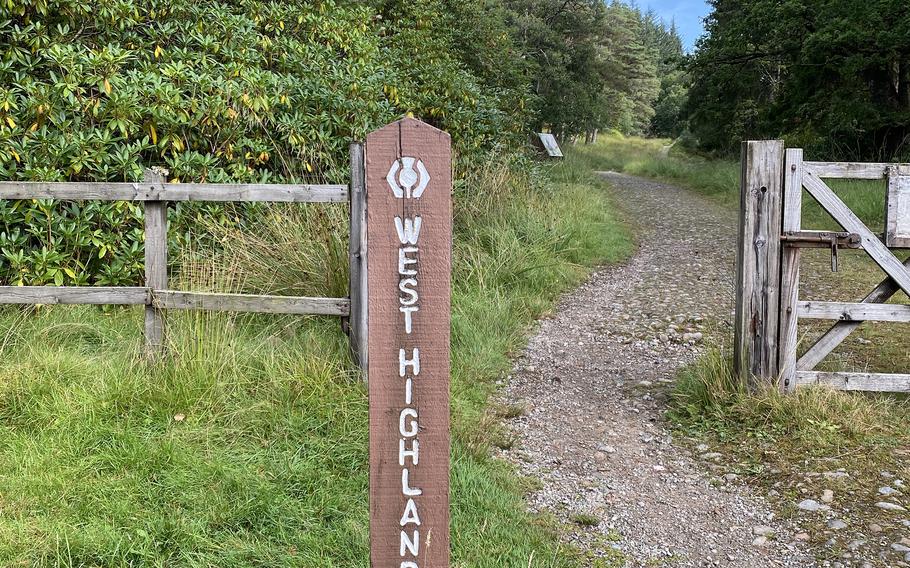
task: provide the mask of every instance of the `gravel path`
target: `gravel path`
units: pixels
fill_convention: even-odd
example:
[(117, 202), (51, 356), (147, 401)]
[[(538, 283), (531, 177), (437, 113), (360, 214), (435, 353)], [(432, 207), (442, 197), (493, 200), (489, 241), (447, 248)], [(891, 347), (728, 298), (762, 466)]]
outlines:
[(541, 322), (525, 353), (517, 360), (502, 403), (524, 411), (509, 421), (516, 443), (501, 456), (518, 465), (522, 473), (541, 479), (541, 488), (528, 496), (530, 509), (553, 513), (567, 525), (566, 538), (589, 550), (593, 566), (722, 566), (758, 568), (769, 566), (814, 566), (796, 543), (793, 528), (778, 524), (766, 503), (726, 472), (711, 448), (700, 447), (696, 454), (675, 444), (663, 420), (666, 390), (681, 366), (691, 361), (702, 351), (703, 333), (729, 326), (731, 316), (735, 223), (734, 215), (699, 196), (668, 185), (612, 173), (602, 173), (613, 187), (614, 198), (638, 229), (639, 252), (627, 264), (598, 271), (587, 283), (564, 298), (554, 316)]

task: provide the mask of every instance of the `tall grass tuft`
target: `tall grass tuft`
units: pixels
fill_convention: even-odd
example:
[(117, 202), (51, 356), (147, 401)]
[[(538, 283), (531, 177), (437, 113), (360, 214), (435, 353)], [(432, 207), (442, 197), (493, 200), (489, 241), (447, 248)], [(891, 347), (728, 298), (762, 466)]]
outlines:
[(774, 384), (765, 384), (752, 391), (734, 376), (732, 359), (718, 349), (705, 355), (695, 364), (682, 371), (672, 396), (671, 419), (691, 429), (714, 433), (726, 441), (743, 440), (744, 448), (755, 443), (744, 441), (759, 437), (789, 451), (811, 455), (828, 455), (832, 452), (861, 448), (871, 451), (887, 450), (910, 441), (906, 426), (910, 416), (910, 407), (899, 397), (844, 392), (822, 387), (801, 388), (792, 393), (784, 393)]

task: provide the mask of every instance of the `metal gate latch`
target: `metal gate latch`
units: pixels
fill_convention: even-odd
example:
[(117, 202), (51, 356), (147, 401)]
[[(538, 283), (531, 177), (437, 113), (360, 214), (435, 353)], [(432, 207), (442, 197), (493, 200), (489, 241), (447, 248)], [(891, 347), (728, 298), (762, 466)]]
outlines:
[(831, 257), (831, 266), (832, 272), (838, 272), (838, 234), (832, 234), (830, 239)]

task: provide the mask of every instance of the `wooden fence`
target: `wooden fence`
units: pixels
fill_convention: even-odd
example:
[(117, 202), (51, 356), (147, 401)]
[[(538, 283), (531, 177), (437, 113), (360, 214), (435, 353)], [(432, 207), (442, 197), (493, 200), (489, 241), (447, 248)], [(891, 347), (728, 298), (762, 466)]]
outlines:
[[(348, 327), (355, 359), (364, 367), (366, 362), (366, 208), (364, 182), (364, 149), (361, 143), (352, 143), (350, 149), (352, 177), (350, 185), (264, 184), (185, 184), (166, 183), (163, 170), (148, 169), (140, 183), (0, 182), (0, 199), (45, 199), (66, 200), (141, 201), (144, 207), (145, 255), (145, 287), (0, 286), (0, 304), (43, 304), (145, 305), (145, 339), (148, 356), (154, 357), (161, 353), (165, 340), (165, 311), (177, 309), (336, 316), (350, 322)], [(167, 203), (179, 201), (230, 202), (350, 203), (350, 295), (344, 298), (300, 297), (189, 292), (168, 289)]]
[[(790, 390), (802, 385), (822, 384), (845, 390), (892, 392), (910, 392), (910, 374), (831, 372), (815, 371), (816, 366), (865, 321), (910, 323), (910, 305), (884, 303), (900, 291), (910, 295), (910, 259), (902, 263), (890, 249), (910, 248), (910, 166), (899, 164), (819, 162), (804, 161), (802, 149), (785, 149), (782, 141), (751, 141), (743, 144), (740, 222), (738, 235), (734, 358), (737, 373), (748, 380), (779, 380), (782, 388)], [(836, 268), (838, 250), (847, 248), (864, 250), (888, 276), (860, 302), (821, 302), (801, 299), (799, 292), (801, 249), (809, 247), (831, 249), (832, 267)], [(870, 229), (823, 180), (831, 178), (883, 180), (887, 196), (885, 233), (879, 234)], [(802, 231), (802, 207), (803, 189), (843, 228), (844, 232)], [(798, 323), (800, 319), (835, 320), (834, 325), (798, 358)]]

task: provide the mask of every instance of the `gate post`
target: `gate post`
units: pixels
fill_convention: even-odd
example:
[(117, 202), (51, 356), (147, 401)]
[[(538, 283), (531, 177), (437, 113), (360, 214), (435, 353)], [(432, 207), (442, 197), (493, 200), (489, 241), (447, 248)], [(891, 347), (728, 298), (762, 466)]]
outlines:
[(350, 202), (349, 270), (349, 291), (351, 306), (349, 323), (350, 345), (355, 362), (362, 370), (363, 380), (368, 381), (368, 348), (367, 305), (368, 299), (367, 276), (367, 199), (366, 192), (364, 146), (359, 142), (355, 142), (350, 145), (350, 163), (351, 169)]
[[(781, 253), (782, 257), (781, 268), (779, 356), (780, 386), (783, 390), (792, 391), (796, 385), (798, 330), (798, 320), (797, 305), (799, 294), (801, 251), (796, 247), (784, 247)], [(801, 231), (803, 163), (803, 149), (787, 149), (784, 171), (784, 187), (782, 221), (782, 231), (787, 232)]]
[(782, 140), (742, 142), (742, 159), (741, 195), (737, 249), (734, 332), (734, 369), (740, 379), (755, 387), (755, 381), (768, 381), (776, 379), (778, 372), (778, 351), (781, 245), (784, 145)]

